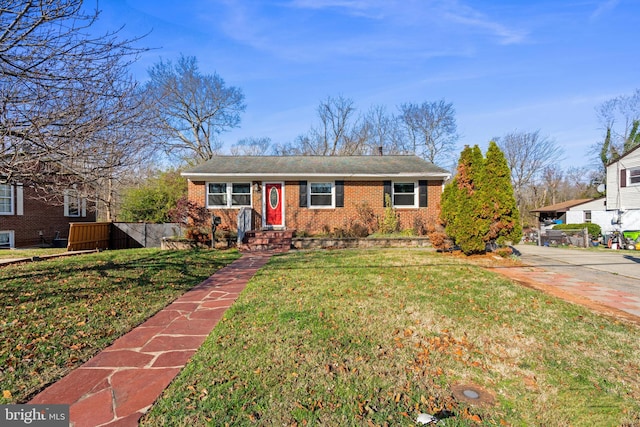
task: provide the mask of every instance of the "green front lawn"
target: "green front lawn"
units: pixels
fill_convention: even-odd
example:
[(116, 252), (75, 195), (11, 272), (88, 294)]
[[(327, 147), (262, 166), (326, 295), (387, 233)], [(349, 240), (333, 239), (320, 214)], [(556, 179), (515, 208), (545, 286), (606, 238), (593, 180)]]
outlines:
[[(439, 414), (447, 419), (439, 425), (586, 426), (640, 425), (640, 329), (527, 288), (454, 257), (417, 249), (395, 250), (354, 250), (296, 253), (275, 257), (260, 270), (187, 366), (142, 421), (142, 425), (198, 426), (203, 425), (314, 425), (319, 426), (378, 425), (414, 425), (419, 413)], [(457, 384), (483, 388), (492, 405), (467, 404), (451, 393)]]
[(0, 268), (0, 294), (2, 298), (0, 315), (0, 403), (23, 402), (50, 383), (60, 378), (110, 344), (117, 338), (144, 321), (183, 293), (241, 255), (235, 251), (162, 251), (158, 249), (135, 249), (89, 254)]
[(35, 256), (42, 257), (40, 256), (57, 255), (67, 252), (66, 248), (39, 248), (37, 249), (16, 249), (0, 250), (0, 260), (7, 259), (30, 258)]

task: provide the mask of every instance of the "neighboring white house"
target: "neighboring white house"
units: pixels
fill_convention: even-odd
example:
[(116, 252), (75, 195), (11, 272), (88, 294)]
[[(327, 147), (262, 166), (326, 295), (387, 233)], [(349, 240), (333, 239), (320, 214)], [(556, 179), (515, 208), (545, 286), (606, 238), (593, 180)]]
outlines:
[(615, 211), (606, 211), (605, 197), (601, 198), (595, 199), (570, 207), (566, 213), (566, 223), (570, 224), (591, 223), (598, 224), (601, 228), (603, 234), (607, 234), (612, 232), (616, 229), (615, 222), (617, 215)]
[(615, 229), (622, 230), (640, 230), (640, 145), (627, 153), (617, 160), (607, 165), (606, 200), (606, 209), (613, 214), (613, 221)]
[(538, 220), (538, 227), (542, 230), (550, 229), (557, 224), (581, 223), (585, 221), (570, 221), (568, 217), (569, 210), (573, 207), (592, 201), (592, 199), (575, 199), (554, 204), (531, 210), (530, 212), (534, 213)]

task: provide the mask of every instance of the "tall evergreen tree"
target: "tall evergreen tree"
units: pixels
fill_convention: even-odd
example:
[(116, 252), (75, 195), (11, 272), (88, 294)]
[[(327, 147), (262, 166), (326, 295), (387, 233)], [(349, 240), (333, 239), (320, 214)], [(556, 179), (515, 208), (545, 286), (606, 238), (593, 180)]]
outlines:
[(457, 176), (454, 176), (451, 182), (445, 185), (441, 196), (440, 211), (440, 221), (444, 226), (448, 236), (453, 237), (450, 233), (450, 228), (452, 228), (457, 216), (459, 195), (457, 180)]
[(483, 187), (483, 209), (482, 216), (489, 221), (489, 229), (485, 237), (485, 242), (503, 244), (507, 241), (518, 243), (522, 234), (516, 200), (511, 182), (510, 170), (504, 154), (495, 142), (491, 141), (487, 150), (484, 168), (485, 174)]
[(441, 212), (440, 217), (446, 232), (466, 255), (484, 252), (488, 243), (504, 244), (508, 241), (518, 242), (522, 235), (518, 211), (511, 180), (511, 174), (505, 156), (496, 143), (491, 141), (485, 160), (478, 146), (464, 148), (459, 159), (456, 176), (444, 189), (441, 200)]
[(484, 160), (481, 152), (477, 145), (472, 148), (466, 146), (461, 154), (458, 165), (456, 178), (446, 186), (442, 201), (441, 218), (445, 226), (446, 233), (452, 238), (466, 255), (484, 252), (486, 247), (484, 238), (489, 229), (489, 221), (481, 215), (483, 193), (482, 188), (484, 180)]

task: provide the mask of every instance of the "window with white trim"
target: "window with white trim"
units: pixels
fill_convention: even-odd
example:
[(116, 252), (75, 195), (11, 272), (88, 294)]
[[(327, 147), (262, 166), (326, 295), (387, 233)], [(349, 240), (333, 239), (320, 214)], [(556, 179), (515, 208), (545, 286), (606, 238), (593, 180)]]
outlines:
[(87, 204), (87, 200), (85, 197), (81, 197), (77, 190), (73, 189), (74, 190), (66, 190), (64, 193), (64, 217), (86, 217)]
[(393, 206), (401, 208), (406, 207), (418, 207), (417, 198), (418, 193), (417, 188), (417, 184), (414, 182), (394, 182), (392, 188), (392, 192)]
[(634, 168), (632, 169), (628, 169), (628, 177), (629, 185), (636, 185), (640, 184), (640, 168)]
[(0, 214), (7, 215), (12, 215), (14, 208), (13, 189), (10, 184), (0, 184)]
[(586, 210), (585, 212), (584, 210), (584, 222), (587, 223), (591, 223), (592, 221), (592, 213), (590, 210)]
[(14, 232), (15, 231), (12, 230), (8, 231), (0, 231), (0, 248), (13, 248), (14, 246)]
[(252, 206), (251, 189), (251, 183), (207, 183), (207, 207), (225, 208), (248, 207)]
[(81, 217), (81, 200), (79, 195), (77, 191), (73, 190), (66, 190), (64, 196), (64, 216), (69, 217)]
[(76, 195), (74, 195), (69, 197), (68, 202), (68, 215), (66, 216), (73, 217), (79, 217), (80, 215), (81, 209), (81, 205), (80, 198)]
[(330, 208), (334, 207), (334, 183), (330, 182), (324, 182), (320, 183), (310, 183), (309, 186), (309, 195), (308, 193), (309, 201), (308, 206), (311, 208)]

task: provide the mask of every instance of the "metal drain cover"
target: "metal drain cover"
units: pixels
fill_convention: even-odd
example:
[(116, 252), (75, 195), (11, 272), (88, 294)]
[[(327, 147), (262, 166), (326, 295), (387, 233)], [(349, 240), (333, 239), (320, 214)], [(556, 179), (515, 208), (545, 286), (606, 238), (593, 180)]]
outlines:
[(476, 391), (468, 389), (467, 389), (463, 391), (463, 395), (471, 399), (477, 399), (481, 396)]
[(459, 401), (479, 406), (493, 406), (495, 403), (495, 398), (493, 393), (480, 386), (472, 384), (456, 384), (451, 387), (451, 391), (455, 399)]

